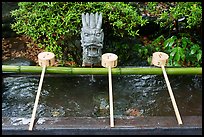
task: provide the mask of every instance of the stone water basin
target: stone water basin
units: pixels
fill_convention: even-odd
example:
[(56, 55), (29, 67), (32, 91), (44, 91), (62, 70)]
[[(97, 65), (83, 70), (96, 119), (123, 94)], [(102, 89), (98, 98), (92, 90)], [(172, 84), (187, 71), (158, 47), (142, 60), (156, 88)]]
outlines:
[[(109, 127), (109, 112), (108, 89), (108, 77), (95, 75), (93, 77), (88, 75), (71, 76), (69, 75), (52, 75), (46, 74), (44, 80), (37, 112), (38, 120), (46, 119), (42, 124), (36, 123), (36, 129), (40, 128), (40, 125), (45, 124), (49, 130), (50, 126), (48, 121), (56, 119), (59, 121), (51, 126), (58, 125), (60, 123), (65, 127), (69, 126), (77, 128), (77, 124), (80, 127), (84, 127), (83, 122), (77, 119), (90, 119), (84, 121), (87, 125), (91, 124), (90, 128), (95, 124), (100, 124), (96, 127), (101, 126), (107, 128)], [(148, 124), (147, 119), (157, 117), (155, 120), (161, 121), (159, 125), (163, 125), (168, 127), (172, 124), (178, 126), (165, 81), (163, 77), (159, 75), (128, 75), (126, 76), (113, 76), (112, 81), (113, 85), (114, 115), (116, 128), (118, 125), (126, 127), (138, 127), (132, 123), (134, 123), (135, 119), (146, 119), (143, 124), (144, 127), (152, 125), (155, 121)], [(22, 75), (24, 76), (13, 75), (5, 76), (3, 78), (4, 87), (2, 93), (2, 109), (3, 125), (6, 133), (10, 128), (7, 127), (16, 127), (7, 119), (14, 118), (20, 118), (29, 119), (31, 115), (39, 80), (40, 75)], [(201, 129), (203, 125), (199, 122), (202, 115), (202, 76), (185, 76), (168, 76), (176, 99), (179, 110), (182, 118), (187, 119), (184, 123), (193, 123), (188, 121), (193, 119), (198, 122), (193, 125)], [(21, 121), (20, 125), (25, 128), (29, 124)], [(62, 119), (71, 120), (70, 124), (64, 123)], [(95, 121), (100, 121), (104, 121), (101, 124)], [(154, 128), (158, 127), (158, 121), (157, 123)], [(166, 120), (160, 120), (163, 118), (167, 118)], [(142, 126), (142, 122), (138, 125)], [(76, 121), (72, 122), (74, 118)], [(168, 118), (171, 122), (169, 124)], [(78, 121), (80, 123), (74, 123)]]

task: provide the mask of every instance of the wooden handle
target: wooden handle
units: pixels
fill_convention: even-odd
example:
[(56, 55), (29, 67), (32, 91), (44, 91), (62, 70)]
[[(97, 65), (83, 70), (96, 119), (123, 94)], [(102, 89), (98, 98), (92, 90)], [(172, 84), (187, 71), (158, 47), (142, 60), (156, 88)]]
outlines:
[(110, 110), (110, 126), (113, 127), (114, 127), (114, 123), (113, 112), (113, 101), (112, 88), (112, 84), (111, 71), (111, 66), (108, 67), (109, 71), (109, 96)]
[(168, 78), (164, 67), (162, 64), (161, 66), (165, 80), (167, 85), (170, 96), (174, 109), (175, 113), (177, 118), (178, 124), (183, 124), (181, 119), (177, 105), (172, 91)]
[(32, 130), (34, 122), (36, 112), (39, 99), (40, 95), (40, 93), (43, 81), (45, 71), (46, 67), (44, 64), (43, 69), (41, 75), (40, 81), (39, 84), (37, 93), (34, 106), (33, 110), (30, 124), (29, 129), (30, 130)]

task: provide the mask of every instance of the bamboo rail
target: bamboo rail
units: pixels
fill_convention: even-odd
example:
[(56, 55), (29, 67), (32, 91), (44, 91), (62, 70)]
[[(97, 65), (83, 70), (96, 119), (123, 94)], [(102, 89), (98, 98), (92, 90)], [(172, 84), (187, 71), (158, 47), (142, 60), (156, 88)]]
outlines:
[[(108, 74), (108, 70), (105, 68), (98, 68), (74, 67), (53, 67), (50, 66), (46, 67), (46, 74), (60, 74), (79, 75), (106, 75)], [(112, 74), (115, 75), (139, 75), (162, 75), (163, 73), (161, 68), (155, 67), (136, 67), (130, 66), (132, 67), (128, 67), (122, 68), (123, 67), (112, 68)], [(2, 72), (7, 72), (12, 73), (10, 72), (17, 73), (41, 73), (42, 71), (42, 67), (40, 66), (18, 66), (2, 65)], [(202, 67), (185, 67), (187, 68), (182, 67), (180, 68), (166, 68), (166, 73), (169, 75), (202, 75)]]

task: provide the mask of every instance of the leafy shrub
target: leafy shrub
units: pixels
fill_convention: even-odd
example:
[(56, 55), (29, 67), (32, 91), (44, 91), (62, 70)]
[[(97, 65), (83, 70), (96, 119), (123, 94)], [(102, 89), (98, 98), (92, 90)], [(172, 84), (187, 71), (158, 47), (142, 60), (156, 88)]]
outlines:
[(136, 53), (137, 51), (142, 59), (147, 59), (150, 65), (152, 53), (157, 51), (161, 51), (165, 52), (169, 55), (169, 59), (168, 66), (202, 66), (202, 50), (201, 37), (202, 15), (202, 9), (201, 2), (145, 2), (142, 7), (143, 7), (142, 14), (146, 13), (155, 18), (154, 22), (160, 25), (160, 32), (154, 32), (156, 33), (148, 37), (150, 42), (146, 44), (138, 44), (134, 46)]
[[(170, 55), (168, 65), (175, 66), (201, 66), (202, 62), (201, 55), (202, 57), (202, 44), (199, 43), (201, 32), (198, 36), (196, 31), (201, 30), (202, 22), (202, 11), (201, 2), (143, 2), (143, 8), (141, 2), (136, 2), (19, 2), (19, 9), (12, 11), (12, 14), (15, 18), (15, 23), (12, 24), (12, 28), (19, 34), (24, 34), (31, 37), (38, 45), (46, 48), (47, 50), (55, 53), (58, 59), (68, 60), (73, 61), (80, 65), (81, 59), (80, 34), (82, 25), (81, 14), (86, 12), (90, 13), (101, 12), (103, 13), (103, 19), (102, 26), (105, 35), (104, 40), (104, 46), (103, 50), (111, 51), (118, 54), (122, 62), (124, 62), (132, 57), (128, 53), (135, 51), (141, 58), (146, 59), (150, 62), (151, 60), (152, 53), (156, 51), (163, 51)], [(129, 44), (130, 40), (137, 37), (139, 33), (140, 26), (144, 26), (149, 23), (149, 19), (144, 17), (142, 12), (147, 13), (151, 16), (155, 17), (155, 23), (159, 24), (161, 28), (159, 32), (155, 32), (155, 34), (150, 36), (151, 40), (148, 44)], [(180, 27), (179, 31), (175, 35), (174, 31), (175, 27)], [(168, 34), (165, 32), (162, 30), (167, 30)]]
[(178, 33), (180, 34), (177, 36), (173, 35), (172, 37), (168, 38), (166, 38), (162, 35), (158, 37), (153, 41), (149, 44), (146, 45), (142, 47), (142, 45), (136, 45), (137, 49), (135, 50), (138, 50), (138, 48), (143, 48), (143, 50), (139, 50), (140, 54), (140, 56), (147, 59), (150, 65), (151, 61), (152, 54), (153, 52), (157, 52), (159, 51), (167, 53), (169, 55), (168, 64), (166, 65), (171, 66), (183, 66), (200, 67), (202, 64), (202, 49), (199, 45), (199, 43), (195, 43), (190, 39), (192, 39), (190, 35), (182, 33)]
[[(153, 15), (157, 17), (158, 18), (154, 21), (159, 24), (160, 24), (161, 27), (170, 28), (172, 28), (174, 25), (174, 21), (185, 19), (186, 21), (183, 25), (184, 28), (189, 28), (200, 27), (202, 22), (202, 9), (201, 2), (164, 2), (166, 3), (160, 2), (162, 3), (156, 2), (148, 2), (146, 8), (146, 10), (152, 14)], [(165, 5), (165, 9), (164, 7)]]
[(127, 36), (134, 36), (138, 35), (138, 26), (143, 25), (148, 21), (144, 19), (136, 12), (136, 9), (134, 7), (126, 3), (122, 2), (19, 2), (19, 9), (15, 10), (11, 12), (13, 17), (15, 17), (15, 21), (12, 25), (12, 29), (16, 31), (19, 34), (24, 34), (31, 37), (40, 47), (45, 47), (47, 51), (55, 52), (57, 59), (72, 60), (79, 64), (81, 59), (81, 48), (79, 42), (77, 46), (76, 41), (80, 41), (80, 34), (82, 26), (81, 15), (86, 12), (90, 13), (101, 12), (103, 13), (103, 22), (102, 27), (104, 30), (105, 36), (113, 35), (122, 37)]

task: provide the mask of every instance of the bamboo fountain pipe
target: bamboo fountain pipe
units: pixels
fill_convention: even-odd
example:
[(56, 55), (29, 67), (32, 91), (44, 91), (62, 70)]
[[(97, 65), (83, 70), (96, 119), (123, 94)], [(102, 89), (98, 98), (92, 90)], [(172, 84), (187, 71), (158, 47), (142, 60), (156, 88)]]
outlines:
[[(75, 67), (54, 67), (48, 66), (46, 69), (46, 74), (58, 74), (77, 75), (106, 75), (108, 74), (108, 70), (105, 68), (95, 68)], [(131, 66), (127, 67), (122, 67), (112, 68), (112, 75), (162, 75), (163, 72), (162, 72), (161, 68), (151, 67), (140, 67)], [(42, 72), (42, 67), (38, 66), (18, 66), (2, 65), (2, 72), (5, 73), (11, 74), (14, 73), (29, 73), (37, 74)], [(177, 68), (179, 67), (174, 68), (168, 67), (169, 68), (165, 68), (168, 75), (202, 75), (202, 67), (183, 67)]]
[(42, 85), (45, 72), (47, 66), (51, 66), (54, 65), (55, 61), (55, 57), (54, 59), (55, 55), (53, 53), (49, 52), (43, 52), (39, 54), (38, 53), (38, 57), (39, 65), (43, 68), (42, 71), (40, 80), (37, 93), (34, 106), (31, 118), (31, 121), (29, 126), (29, 130), (32, 131), (34, 123), (35, 117), (35, 116), (37, 109), (38, 104), (41, 90)]
[(164, 66), (166, 65), (168, 61), (168, 57), (169, 57), (166, 53), (160, 52), (155, 52), (154, 54), (153, 52), (152, 63), (152, 64), (158, 67), (161, 67), (163, 72), (164, 77), (168, 88), (169, 93), (172, 103), (176, 116), (178, 123), (179, 124), (183, 124), (178, 108), (176, 102), (171, 88), (170, 83), (168, 79), (168, 77), (165, 70)]

